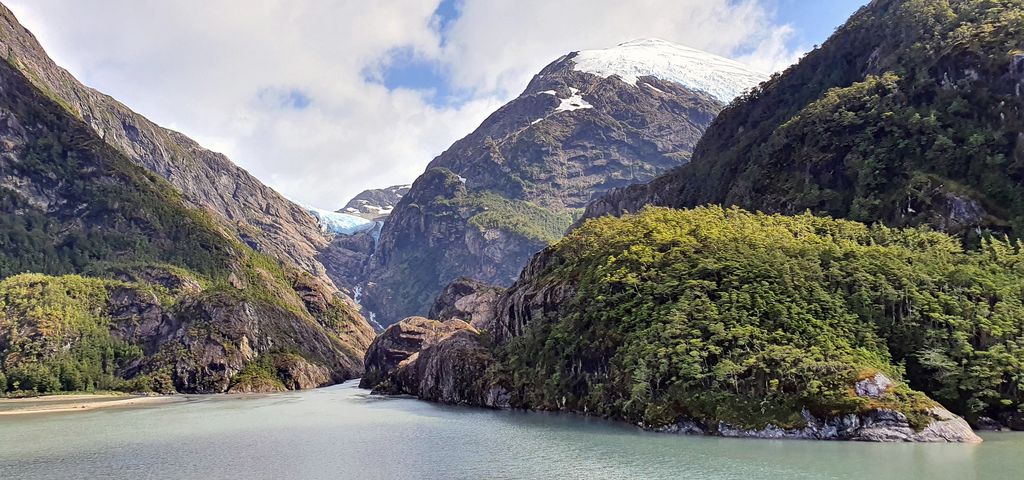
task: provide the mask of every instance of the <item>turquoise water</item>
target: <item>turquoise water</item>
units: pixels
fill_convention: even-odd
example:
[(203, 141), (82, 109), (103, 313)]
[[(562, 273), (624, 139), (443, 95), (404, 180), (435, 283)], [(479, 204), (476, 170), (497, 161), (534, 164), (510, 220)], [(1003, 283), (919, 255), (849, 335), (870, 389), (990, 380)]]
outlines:
[(351, 383), (323, 389), (255, 397), (213, 396), (189, 397), (172, 404), (82, 412), (0, 417), (0, 479), (23, 478), (339, 478), (343, 479), (476, 478), (825, 479), (1024, 479), (1024, 434), (987, 434), (981, 445), (866, 444), (835, 442), (747, 440), (679, 436), (644, 432), (627, 425), (575, 416), (496, 411), (440, 406), (411, 399), (373, 397)]

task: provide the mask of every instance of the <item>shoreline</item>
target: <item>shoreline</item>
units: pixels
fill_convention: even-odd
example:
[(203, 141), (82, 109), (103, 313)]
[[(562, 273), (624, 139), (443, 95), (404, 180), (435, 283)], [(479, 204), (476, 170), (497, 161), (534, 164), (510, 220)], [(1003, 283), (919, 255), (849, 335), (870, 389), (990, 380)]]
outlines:
[[(108, 408), (146, 405), (151, 404), (170, 403), (179, 400), (174, 396), (154, 396), (87, 394), (74, 394), (70, 395), (53, 395), (37, 397), (10, 399), (0, 399), (0, 417), (5, 416), (89, 411)], [(20, 403), (26, 405), (19, 408)]]

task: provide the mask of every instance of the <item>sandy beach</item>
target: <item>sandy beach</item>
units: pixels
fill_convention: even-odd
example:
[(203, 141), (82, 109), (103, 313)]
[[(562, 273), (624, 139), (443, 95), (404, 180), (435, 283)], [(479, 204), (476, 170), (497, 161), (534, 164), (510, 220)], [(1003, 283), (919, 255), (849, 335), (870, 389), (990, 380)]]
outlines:
[(100, 394), (80, 394), (78, 395), (57, 395), (17, 399), (0, 399), (0, 416), (68, 412), (87, 411), (104, 408), (135, 406), (147, 404), (169, 403), (177, 400), (172, 396), (143, 396)]

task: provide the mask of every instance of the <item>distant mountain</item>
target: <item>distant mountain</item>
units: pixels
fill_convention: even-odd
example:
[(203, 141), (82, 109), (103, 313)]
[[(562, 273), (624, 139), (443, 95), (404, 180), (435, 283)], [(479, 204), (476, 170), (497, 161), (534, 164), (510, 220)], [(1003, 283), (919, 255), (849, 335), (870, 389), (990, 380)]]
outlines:
[(409, 315), (426, 314), (435, 298), (447, 283), (461, 276), (499, 285), (510, 285), (533, 254), (559, 238), (590, 200), (614, 188), (645, 181), (689, 161), (693, 148), (713, 118), (734, 95), (753, 87), (765, 77), (735, 62), (660, 40), (638, 40), (605, 50), (576, 52), (564, 56), (540, 71), (520, 96), (493, 113), (475, 130), (432, 161), (387, 218), (368, 269), (361, 304), (385, 325)]
[(339, 213), (344, 213), (358, 216), (372, 220), (382, 220), (391, 213), (402, 197), (410, 191), (412, 185), (399, 185), (386, 188), (365, 190), (348, 202), (346, 206), (338, 210)]
[(1020, 2), (916, 1), (875, 0), (856, 14), (825, 43), (802, 60), (722, 112), (696, 148), (692, 162), (649, 183), (618, 189), (588, 207), (587, 217), (638, 211), (644, 204), (685, 207), (714, 203), (780, 213), (811, 212), (869, 222), (880, 221), (892, 226), (925, 225), (975, 238), (984, 230), (1024, 235), (1024, 70), (1024, 25), (1020, 19)]

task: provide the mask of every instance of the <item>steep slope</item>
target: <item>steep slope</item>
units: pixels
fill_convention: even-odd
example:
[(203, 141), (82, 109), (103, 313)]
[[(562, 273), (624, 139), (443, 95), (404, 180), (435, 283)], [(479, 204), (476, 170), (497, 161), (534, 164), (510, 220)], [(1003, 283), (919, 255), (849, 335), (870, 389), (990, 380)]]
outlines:
[(5, 6), (0, 5), (0, 54), (24, 73), (34, 85), (94, 130), (101, 139), (120, 151), (133, 161), (169, 181), (191, 205), (213, 212), (215, 219), (236, 232), (237, 236), (253, 248), (294, 265), (330, 283), (322, 265), (315, 258), (316, 254), (327, 245), (328, 241), (318, 228), (315, 220), (302, 208), (287, 200), (220, 154), (206, 150), (184, 135), (158, 126), (112, 98), (83, 85), (69, 73), (51, 60), (33, 35), (23, 27)]
[(652, 182), (615, 191), (588, 207), (587, 217), (638, 210), (644, 204), (683, 207), (715, 203), (773, 212), (798, 213), (804, 210), (865, 221), (883, 221), (891, 225), (929, 225), (951, 232), (973, 232), (980, 228), (1021, 234), (1024, 223), (1024, 103), (1021, 93), (1024, 88), (1024, 5), (1018, 0), (981, 1), (969, 0), (876, 0), (860, 10), (820, 48), (721, 113), (698, 145), (691, 163)]
[(411, 185), (397, 185), (386, 188), (366, 190), (357, 195), (337, 212), (360, 216), (369, 220), (381, 221), (391, 213), (402, 197), (409, 192)]
[[(438, 293), (449, 281), (462, 276), (498, 285), (510, 285), (532, 254), (558, 239), (590, 200), (609, 189), (647, 180), (688, 161), (695, 144), (730, 93), (754, 86), (761, 77), (744, 69), (744, 76), (735, 73), (743, 67), (727, 60), (655, 40), (631, 42), (605, 51), (571, 53), (553, 62), (532, 79), (523, 94), (492, 114), (474, 131), (432, 161), (385, 222), (379, 244), (370, 264), (362, 304), (385, 325), (411, 314), (425, 314)], [(685, 84), (675, 82), (686, 72)]]
[(204, 211), (191, 208), (169, 183), (132, 162), (9, 63), (0, 63), (0, 229), (0, 287), (0, 394), (10, 390), (56, 391), (101, 388), (195, 392), (304, 388), (345, 380), (362, 374), (362, 355), (374, 334), (363, 318), (328, 285), (314, 277), (250, 249)]

